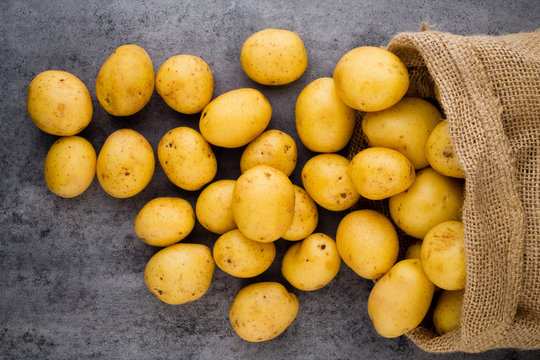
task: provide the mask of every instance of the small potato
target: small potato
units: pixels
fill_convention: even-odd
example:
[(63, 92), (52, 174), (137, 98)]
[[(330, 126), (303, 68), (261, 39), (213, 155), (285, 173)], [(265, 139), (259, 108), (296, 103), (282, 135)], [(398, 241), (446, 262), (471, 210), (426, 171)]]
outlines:
[(293, 241), (301, 240), (313, 233), (317, 226), (319, 217), (317, 207), (315, 203), (306, 191), (297, 185), (293, 185), (295, 192), (295, 204), (293, 220), (289, 228), (281, 237), (286, 240)]
[(134, 114), (142, 109), (149, 101), (154, 89), (154, 71), (152, 62), (147, 52), (141, 47), (137, 45), (131, 44), (120, 46), (110, 55), (102, 66), (98, 74), (96, 82), (96, 95), (99, 102), (108, 113), (115, 116), (128, 116)]
[(426, 153), (427, 159), (431, 167), (438, 172), (443, 175), (458, 178), (465, 178), (465, 173), (460, 164), (456, 154), (454, 151), (449, 132), (448, 121), (444, 120), (435, 127), (428, 138), (426, 145)]
[(230, 91), (219, 96), (210, 102), (204, 109), (200, 119), (199, 126), (202, 136), (210, 143), (217, 146), (228, 148), (234, 148), (246, 145), (262, 133), (269, 123), (272, 112), (271, 105), (261, 92), (258, 90), (247, 88)]
[(176, 55), (166, 60), (157, 73), (155, 83), (157, 92), (171, 108), (178, 112), (185, 114), (194, 114), (202, 111), (212, 98), (214, 86), (213, 75), (207, 63), (199, 57), (191, 55)]
[(354, 186), (348, 174), (348, 170), (349, 160), (342, 156), (337, 154), (320, 154), (313, 157), (306, 162), (302, 171), (302, 181), (304, 188), (313, 200), (323, 208), (333, 211), (342, 211), (351, 207), (359, 200), (360, 196)]
[(240, 290), (236, 296), (231, 306), (229, 313), (230, 322), (235, 332), (243, 339), (250, 342), (258, 342), (270, 340), (276, 337), (286, 330), (296, 317), (299, 309), (299, 304), (297, 298), (293, 293), (289, 293), (284, 286), (276, 282), (261, 282), (249, 285)]
[(348, 173), (356, 189), (360, 195), (368, 199), (375, 200), (381, 200), (406, 190), (413, 182), (415, 178), (415, 170), (411, 162), (402, 154), (396, 150), (379, 147), (371, 147), (363, 150), (356, 154), (349, 164)]
[(408, 247), (405, 254), (405, 259), (421, 259), (421, 251), (422, 241), (416, 241), (408, 246)]
[(146, 243), (153, 246), (164, 247), (177, 243), (186, 237), (193, 230), (195, 223), (195, 215), (192, 207), (190, 203), (184, 199), (173, 197), (160, 197), (150, 201), (140, 210), (135, 219), (134, 224), (134, 230), (137, 236)]
[(215, 266), (210, 249), (206, 245), (181, 243), (169, 246), (159, 251), (151, 257), (146, 266), (144, 275), (146, 285), (151, 292), (162, 301), (168, 304), (177, 305), (196, 300), (203, 296), (208, 289), (211, 283)]
[(334, 80), (338, 95), (345, 104), (357, 110), (368, 112), (379, 111), (389, 108), (398, 102), (406, 94), (409, 84), (409, 78), (407, 70), (404, 64), (396, 55), (382, 48), (365, 46), (356, 48), (345, 54), (339, 61), (334, 71)]
[(209, 231), (219, 234), (223, 234), (236, 228), (232, 210), (232, 197), (236, 180), (219, 180), (209, 185), (200, 193), (196, 203), (196, 215), (199, 223)]
[(77, 134), (87, 127), (92, 118), (93, 112), (92, 101), (88, 89), (82, 81), (72, 74), (64, 71), (49, 70), (38, 74), (31, 82), (28, 88), (26, 102), (28, 111), (31, 118), (37, 127), (43, 131), (50, 134), (60, 136), (69, 136)]
[(244, 151), (241, 157), (240, 164), (241, 171), (243, 172), (252, 167), (259, 165), (265, 165), (273, 167), (283, 172), (285, 175), (290, 176), (296, 166), (297, 158), (297, 149), (296, 144), (293, 138), (284, 132), (277, 130), (268, 130), (260, 135), (249, 144)]
[(386, 273), (395, 263), (398, 255), (399, 245), (397, 233), (389, 219), (383, 215), (373, 210), (357, 210), (346, 215), (341, 221), (338, 226), (336, 237), (337, 248), (341, 257), (346, 264), (361, 277), (368, 279), (377, 279)]
[(249, 78), (258, 83), (265, 85), (282, 85), (290, 83), (299, 78), (304, 72), (307, 66), (308, 60), (306, 51), (303, 43), (300, 37), (293, 32), (287, 30), (275, 29), (265, 29), (250, 36), (243, 44), (240, 58), (242, 67)]
[(281, 271), (286, 280), (297, 289), (308, 291), (317, 290), (325, 286), (332, 281), (339, 271), (341, 263), (341, 259), (333, 239), (326, 235), (321, 233), (317, 233), (309, 236), (304, 240), (293, 245), (288, 249), (283, 258)]
[(437, 301), (433, 314), (433, 320), (436, 330), (439, 335), (442, 335), (452, 331), (460, 327), (461, 313), (462, 304), (463, 302), (464, 290), (456, 291), (448, 291), (444, 290), (440, 295)]
[(310, 150), (315, 152), (330, 153), (337, 152), (344, 148), (352, 137), (355, 125), (356, 111), (341, 101), (337, 94), (333, 79), (325, 77), (317, 79), (312, 82), (302, 90), (296, 101), (295, 114), (296, 127), (298, 135), (303, 144)]
[(166, 175), (173, 184), (185, 190), (195, 191), (200, 189), (214, 178), (217, 172), (217, 161), (211, 147), (197, 131), (188, 127), (179, 127), (169, 131), (163, 136), (158, 145), (158, 159)]
[(217, 266), (222, 270), (230, 275), (241, 278), (247, 278), (256, 276), (261, 274), (268, 269), (274, 260), (276, 253), (274, 242), (266, 243), (259, 242), (247, 238), (237, 229), (228, 232), (219, 237), (214, 245), (213, 252), (213, 256)]
[(107, 138), (100, 151), (97, 160), (97, 176), (100, 184), (104, 191), (110, 195), (117, 198), (127, 198), (136, 195), (146, 187), (150, 181), (153, 175), (155, 167), (155, 160), (153, 150), (149, 142), (140, 134), (134, 130), (126, 129), (122, 129), (114, 132)]
[(69, 137), (63, 137), (54, 142), (48, 152), (45, 160), (44, 173), (45, 181), (49, 189), (57, 195), (65, 198), (69, 198), (77, 196), (83, 193), (91, 184), (96, 173), (96, 153), (90, 142), (83, 138), (78, 136), (71, 136)]

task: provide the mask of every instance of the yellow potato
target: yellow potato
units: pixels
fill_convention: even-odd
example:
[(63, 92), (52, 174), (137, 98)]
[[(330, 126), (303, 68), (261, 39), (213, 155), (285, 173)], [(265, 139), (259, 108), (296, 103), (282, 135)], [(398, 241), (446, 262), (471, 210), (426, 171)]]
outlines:
[(129, 116), (141, 110), (149, 101), (154, 89), (154, 70), (152, 62), (147, 52), (141, 47), (137, 45), (132, 44), (119, 46), (107, 59), (102, 66), (98, 74), (96, 82), (96, 95), (99, 102), (108, 113), (115, 116)]
[(308, 60), (306, 51), (303, 43), (300, 37), (293, 32), (287, 30), (275, 29), (265, 29), (250, 36), (243, 44), (240, 58), (242, 67), (249, 78), (258, 83), (265, 85), (281, 85), (291, 83), (300, 77), (304, 72), (307, 66)]
[(292, 173), (296, 165), (297, 159), (297, 149), (296, 144), (293, 138), (284, 132), (277, 130), (268, 130), (260, 135), (250, 143), (245, 149), (241, 157), (240, 164), (241, 171), (243, 172), (252, 167), (259, 165), (267, 165), (275, 168), (281, 171), (288, 176)]
[(210, 231), (219, 234), (223, 234), (236, 228), (232, 210), (232, 196), (236, 180), (219, 180), (207, 186), (199, 195), (197, 200), (195, 209), (197, 218), (201, 225)]
[(247, 278), (256, 276), (261, 274), (268, 269), (274, 260), (276, 253), (274, 242), (266, 243), (259, 242), (249, 239), (242, 234), (237, 228), (224, 234), (218, 238), (214, 245), (213, 252), (213, 256), (217, 266), (225, 272), (233, 276), (241, 278)]
[(96, 173), (96, 153), (90, 142), (83, 138), (78, 136), (72, 136), (68, 137), (63, 137), (54, 142), (48, 152), (45, 160), (44, 173), (45, 180), (48, 187), (51, 191), (57, 195), (65, 198), (69, 198), (77, 196), (83, 193), (91, 184)]
[(440, 294), (433, 312), (433, 320), (437, 333), (440, 335), (450, 332), (460, 327), (461, 311), (463, 300), (464, 290), (456, 291), (445, 291)]
[(107, 138), (100, 151), (97, 160), (97, 176), (100, 184), (104, 191), (113, 197), (122, 198), (127, 198), (136, 195), (146, 187), (150, 181), (153, 175), (155, 167), (155, 160), (153, 150), (149, 142), (140, 134), (134, 130), (126, 129), (122, 129), (114, 132)]
[(385, 49), (374, 47), (365, 46), (353, 49), (344, 55), (337, 64), (333, 76), (338, 95), (345, 104), (357, 110), (368, 112), (379, 111), (389, 108), (398, 102), (406, 94), (409, 84), (409, 79), (406, 67), (398, 57)]
[(308, 291), (317, 290), (325, 286), (332, 281), (339, 271), (341, 263), (341, 259), (333, 239), (326, 235), (321, 233), (316, 233), (309, 236), (304, 240), (293, 245), (289, 248), (283, 257), (281, 271), (286, 280), (297, 289)]
[(192, 207), (190, 203), (183, 199), (175, 197), (160, 197), (150, 201), (140, 210), (135, 219), (134, 224), (134, 230), (137, 236), (146, 243), (153, 246), (164, 247), (174, 244), (182, 240), (193, 230), (195, 223), (195, 215)]
[(456, 154), (454, 151), (449, 132), (448, 121), (444, 120), (435, 127), (428, 138), (426, 145), (426, 154), (428, 162), (432, 168), (443, 175), (458, 178), (465, 178), (465, 173), (460, 164)]
[(368, 298), (368, 313), (377, 332), (383, 337), (392, 338), (400, 336), (416, 328), (424, 318), (430, 306), (434, 291), (434, 285), (429, 281), (422, 268), (422, 262), (418, 259), (408, 259), (399, 262), (375, 284)]
[(313, 157), (306, 162), (302, 171), (302, 181), (304, 188), (310, 196), (317, 204), (326, 209), (333, 211), (342, 211), (351, 207), (359, 200), (360, 196), (354, 186), (348, 174), (348, 169), (349, 161), (343, 156), (336, 154), (320, 154)]
[(304, 239), (308, 236), (313, 233), (317, 226), (319, 217), (317, 207), (315, 203), (306, 191), (297, 185), (293, 185), (295, 192), (295, 203), (293, 220), (289, 228), (281, 237), (286, 240), (295, 241)]
[(91, 121), (93, 113), (92, 101), (87, 88), (83, 82), (72, 74), (64, 71), (49, 70), (38, 74), (31, 82), (28, 88), (26, 103), (29, 114), (35, 124), (43, 131), (50, 134), (60, 136), (69, 136), (77, 134), (83, 130)]
[(349, 164), (348, 173), (356, 189), (360, 195), (368, 199), (375, 200), (381, 200), (406, 190), (413, 182), (415, 178), (415, 170), (411, 162), (401, 153), (395, 150), (381, 147), (371, 147), (363, 150), (356, 154)]
[(293, 185), (287, 176), (280, 171), (269, 166), (259, 165), (248, 170), (238, 178), (234, 188), (233, 195), (232, 208), (235, 222), (242, 234), (251, 239), (262, 242), (270, 242), (278, 239), (286, 232), (293, 220), (295, 201), (295, 193)]
[(399, 228), (407, 234), (419, 239), (423, 239), (427, 232), (434, 226), (442, 222), (449, 220), (459, 220), (463, 197), (463, 187), (461, 181), (441, 175), (431, 168), (426, 168), (418, 172), (415, 180), (411, 186), (405, 191), (391, 197), (389, 201), (389, 209), (392, 219)]
[(230, 322), (235, 332), (243, 339), (250, 342), (258, 342), (270, 340), (276, 337), (286, 330), (296, 317), (299, 309), (299, 304), (297, 298), (293, 293), (289, 293), (284, 286), (276, 282), (261, 282), (249, 285), (240, 290), (236, 296), (230, 308), (229, 315)]
[(186, 114), (194, 114), (202, 111), (212, 98), (214, 86), (213, 75), (207, 63), (199, 57), (191, 55), (176, 55), (166, 60), (157, 73), (155, 83), (157, 92), (171, 108), (178, 112)]
[(341, 257), (346, 264), (361, 277), (368, 279), (376, 279), (380, 277), (384, 274), (393, 266), (397, 259), (399, 248), (398, 236), (391, 222), (383, 215), (373, 210), (357, 210), (346, 215), (339, 224), (336, 235), (336, 240), (337, 248)]
[(144, 275), (146, 285), (151, 292), (162, 301), (168, 304), (177, 305), (196, 300), (203, 296), (208, 289), (211, 283), (215, 266), (210, 249), (206, 245), (181, 243), (169, 246), (159, 251), (151, 257), (146, 266)]
[(158, 157), (160, 164), (169, 180), (177, 186), (185, 190), (194, 191), (200, 189), (214, 178), (217, 172), (217, 161), (211, 147), (197, 131), (188, 127), (178, 127), (169, 131), (163, 136), (158, 145)]
[(337, 94), (333, 79), (327, 77), (316, 79), (304, 88), (298, 97), (296, 103), (295, 111), (296, 127), (299, 138), (306, 147), (312, 151), (326, 153), (338, 152), (347, 145), (353, 134), (356, 116), (356, 111), (341, 101)]
[(441, 121), (442, 115), (436, 107), (427, 101), (419, 98), (409, 97), (405, 97), (393, 106), (385, 110), (365, 114), (362, 120), (362, 129), (370, 146), (391, 148), (400, 152), (410, 160), (416, 169), (421, 169), (429, 165), (426, 156), (426, 143), (429, 136), (434, 127)]
[(244, 88), (230, 91), (219, 96), (210, 102), (204, 109), (200, 119), (199, 126), (202, 136), (210, 143), (217, 146), (228, 148), (234, 148), (246, 145), (262, 133), (267, 126), (270, 120), (272, 112), (271, 105), (261, 92), (257, 90), (248, 88)]
[(416, 241), (408, 246), (408, 247), (405, 254), (405, 259), (421, 259), (421, 251), (422, 241)]

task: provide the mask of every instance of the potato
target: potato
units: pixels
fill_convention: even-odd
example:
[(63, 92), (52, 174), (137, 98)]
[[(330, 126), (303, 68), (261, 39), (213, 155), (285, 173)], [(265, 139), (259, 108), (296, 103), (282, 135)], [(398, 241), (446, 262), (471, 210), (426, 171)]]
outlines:
[(172, 197), (160, 197), (152, 200), (145, 204), (136, 217), (134, 223), (134, 230), (137, 236), (146, 243), (153, 246), (163, 247), (171, 245), (180, 241), (190, 234), (194, 227), (195, 223), (195, 215), (192, 207), (190, 203), (182, 198)]
[(207, 63), (199, 57), (191, 55), (176, 55), (166, 60), (157, 73), (155, 83), (157, 92), (170, 107), (176, 111), (185, 114), (194, 114), (202, 111), (212, 98), (214, 86), (213, 75)]
[(287, 176), (280, 171), (268, 166), (260, 165), (249, 169), (237, 179), (233, 193), (232, 209), (235, 222), (242, 233), (250, 239), (262, 242), (270, 242), (278, 239), (286, 232), (293, 220), (295, 201), (295, 193), (293, 185)]
[(232, 197), (236, 180), (219, 180), (207, 186), (199, 195), (197, 200), (195, 209), (197, 218), (200, 224), (208, 230), (218, 234), (223, 234), (236, 228), (232, 210)]
[(298, 135), (303, 144), (310, 150), (315, 152), (330, 153), (337, 152), (341, 150), (347, 145), (353, 134), (356, 116), (356, 111), (341, 101), (337, 94), (333, 79), (327, 77), (317, 79), (312, 82), (302, 90), (296, 101), (295, 114), (296, 127)]
[(117, 198), (127, 198), (136, 195), (146, 187), (150, 181), (153, 175), (155, 167), (155, 160), (153, 150), (149, 142), (140, 134), (134, 130), (126, 129), (122, 129), (114, 132), (107, 138), (100, 151), (97, 160), (97, 176), (100, 184), (104, 191), (110, 195)]
[(96, 173), (96, 153), (90, 142), (83, 138), (78, 136), (71, 136), (69, 137), (63, 137), (54, 142), (48, 152), (45, 160), (44, 173), (45, 181), (49, 189), (55, 194), (65, 198), (69, 198), (77, 196), (83, 193), (91, 184)]
[(426, 153), (427, 159), (431, 167), (438, 172), (443, 175), (458, 178), (465, 178), (465, 173), (460, 164), (456, 154), (454, 151), (449, 132), (448, 121), (444, 120), (435, 127), (428, 138), (426, 145)]
[(452, 331), (460, 327), (461, 311), (463, 300), (464, 290), (456, 291), (449, 291), (445, 290), (440, 294), (433, 312), (433, 320), (436, 330), (439, 335), (442, 335)]
[(93, 112), (92, 101), (88, 90), (84, 83), (74, 75), (65, 71), (49, 70), (38, 74), (31, 82), (28, 88), (26, 102), (28, 111), (31, 118), (37, 127), (43, 131), (50, 134), (60, 136), (71, 136), (77, 134), (87, 127), (92, 118)]
[(128, 116), (134, 114), (142, 109), (149, 101), (154, 89), (154, 70), (152, 62), (147, 52), (141, 47), (137, 45), (132, 44), (119, 46), (106, 60), (99, 71), (96, 82), (96, 95), (99, 102), (108, 113), (115, 116)]
[(315, 203), (306, 191), (297, 185), (293, 185), (295, 192), (295, 203), (293, 220), (289, 228), (281, 237), (286, 240), (295, 241), (304, 239), (308, 236), (313, 233), (317, 226), (319, 217), (317, 207)]
[(341, 259), (333, 239), (326, 235), (321, 233), (316, 233), (310, 235), (304, 240), (293, 245), (288, 249), (283, 257), (281, 271), (286, 280), (297, 289), (308, 291), (317, 290), (325, 286), (332, 281), (339, 271), (341, 263)]
[(151, 257), (146, 266), (144, 275), (146, 285), (151, 292), (162, 301), (168, 304), (177, 305), (196, 300), (203, 296), (208, 289), (211, 283), (215, 266), (210, 250), (206, 245), (181, 243), (169, 246), (159, 251)]
[(389, 219), (383, 215), (373, 210), (357, 210), (346, 215), (339, 224), (336, 235), (336, 239), (337, 249), (344, 262), (356, 273), (360, 276), (367, 279), (377, 279), (386, 273), (395, 263), (398, 255), (399, 245), (397, 233)]
[(268, 269), (274, 260), (276, 253), (274, 242), (264, 243), (249, 239), (242, 234), (238, 229), (234, 229), (220, 236), (215, 243), (213, 249), (213, 256), (217, 266), (222, 270), (230, 275), (241, 278), (247, 278), (256, 276), (261, 274)]
[(308, 60), (306, 51), (303, 43), (300, 37), (293, 32), (287, 30), (275, 29), (265, 29), (250, 36), (243, 44), (240, 57), (242, 67), (249, 78), (258, 83), (265, 85), (282, 85), (290, 83), (299, 78), (304, 72), (307, 66)]
[(363, 150), (356, 154), (349, 164), (348, 173), (356, 189), (360, 195), (368, 199), (375, 200), (381, 200), (406, 190), (413, 182), (415, 178), (415, 170), (411, 162), (402, 154), (396, 150), (380, 147), (371, 147)]
[(296, 144), (293, 138), (284, 132), (277, 130), (268, 130), (260, 135), (247, 146), (241, 156), (240, 165), (241, 171), (244, 172), (248, 169), (257, 165), (265, 165), (273, 167), (283, 172), (285, 175), (290, 176), (296, 166), (297, 158), (297, 149)]
[(333, 76), (338, 95), (345, 104), (357, 110), (368, 112), (379, 111), (389, 108), (398, 102), (406, 94), (409, 84), (409, 77), (406, 67), (398, 57), (385, 49), (374, 47), (365, 46), (353, 49), (344, 55), (336, 65)]
[(405, 255), (405, 259), (421, 259), (421, 251), (422, 241), (417, 241), (413, 243), (412, 243), (407, 247)]
[(163, 136), (158, 145), (158, 157), (160, 164), (169, 180), (177, 186), (185, 190), (195, 191), (200, 189), (214, 178), (217, 172), (217, 161), (211, 147), (197, 131), (188, 127), (178, 127), (169, 131)]
[(391, 148), (400, 152), (408, 158), (416, 169), (422, 169), (429, 165), (426, 155), (426, 143), (429, 136), (434, 127), (441, 121), (442, 115), (436, 107), (427, 101), (419, 98), (411, 97), (405, 97), (396, 104), (385, 110), (364, 114), (362, 121), (362, 129), (370, 146)]
[(411, 186), (405, 191), (391, 197), (389, 201), (389, 208), (390, 214), (393, 220), (398, 227), (407, 234), (419, 239), (423, 239), (427, 232), (434, 226), (442, 222), (449, 220), (459, 220), (463, 197), (463, 186), (461, 181), (441, 175), (431, 168), (426, 168), (418, 172), (415, 180)]
[(229, 315), (230, 322), (234, 330), (242, 339), (252, 342), (258, 342), (270, 340), (276, 337), (286, 330), (296, 317), (299, 309), (299, 304), (297, 298), (293, 293), (289, 293), (284, 286), (276, 282), (261, 282), (249, 285), (241, 289), (236, 296), (230, 308)]
[(234, 148), (246, 145), (262, 133), (269, 123), (272, 112), (271, 105), (261, 92), (257, 90), (248, 88), (244, 88), (230, 91), (219, 96), (210, 102), (204, 109), (200, 119), (199, 126), (202, 136), (210, 143), (217, 146), (228, 148)]
[(434, 285), (429, 281), (422, 268), (422, 262), (418, 259), (407, 259), (399, 262), (375, 284), (368, 298), (368, 313), (377, 332), (383, 337), (392, 338), (400, 336), (416, 328), (424, 318), (430, 306), (434, 291)]
[(333, 211), (342, 211), (351, 207), (359, 200), (360, 196), (354, 186), (348, 174), (348, 170), (349, 161), (343, 156), (336, 154), (319, 154), (308, 160), (305, 164), (301, 175), (304, 188), (310, 196), (317, 204), (326, 209)]

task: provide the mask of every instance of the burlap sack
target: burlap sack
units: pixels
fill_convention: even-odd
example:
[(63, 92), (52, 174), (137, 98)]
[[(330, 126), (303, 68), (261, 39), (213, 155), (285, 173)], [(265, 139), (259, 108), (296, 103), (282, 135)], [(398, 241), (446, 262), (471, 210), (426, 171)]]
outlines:
[[(455, 351), (478, 352), (496, 348), (540, 349), (540, 29), (532, 33), (523, 33), (497, 37), (487, 36), (460, 36), (433, 31), (398, 34), (392, 40), (387, 48), (401, 58), (409, 70), (411, 79), (409, 95), (429, 98), (437, 101), (449, 122), (451, 137), (456, 153), (466, 173), (465, 197), (462, 213), (465, 232), (467, 275), (460, 329), (439, 337), (427, 323), (408, 333), (411, 340), (424, 350), (432, 352), (450, 352)], [(351, 157), (366, 145), (358, 126), (349, 150)]]

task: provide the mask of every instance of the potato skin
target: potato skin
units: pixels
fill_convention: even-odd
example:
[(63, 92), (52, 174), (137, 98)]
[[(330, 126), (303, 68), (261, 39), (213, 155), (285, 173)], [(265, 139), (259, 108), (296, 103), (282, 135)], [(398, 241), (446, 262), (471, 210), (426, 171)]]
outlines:
[(208, 230), (218, 234), (223, 234), (236, 228), (232, 210), (232, 197), (236, 180), (219, 180), (207, 186), (199, 195), (197, 200), (195, 209), (197, 218), (200, 224)]
[(265, 165), (273, 167), (283, 172), (285, 175), (290, 176), (296, 166), (297, 158), (297, 149), (295, 141), (290, 135), (278, 130), (268, 130), (260, 135), (247, 146), (241, 156), (240, 165), (241, 171), (244, 172), (248, 169), (257, 165)]
[(448, 121), (444, 120), (435, 127), (431, 133), (426, 143), (426, 157), (431, 167), (442, 175), (458, 178), (465, 178), (465, 173), (460, 164), (451, 142), (449, 130)]
[(435, 328), (438, 334), (442, 335), (452, 331), (460, 327), (461, 314), (464, 292), (464, 290), (454, 291), (443, 290), (440, 295), (433, 312), (433, 320)]
[(319, 219), (317, 206), (306, 191), (297, 185), (293, 185), (295, 192), (295, 204), (293, 220), (289, 228), (281, 237), (286, 240), (295, 241), (304, 239), (314, 232), (318, 224), (318, 219)]

